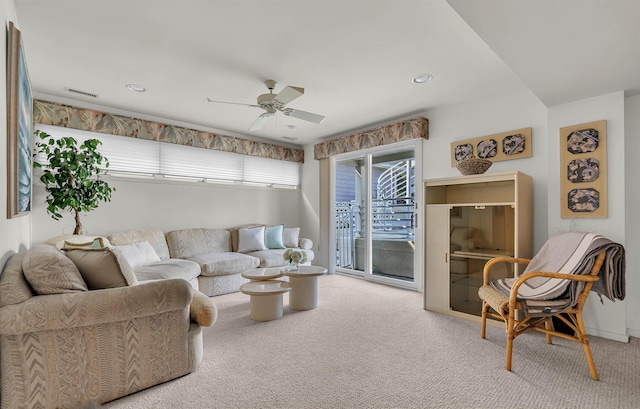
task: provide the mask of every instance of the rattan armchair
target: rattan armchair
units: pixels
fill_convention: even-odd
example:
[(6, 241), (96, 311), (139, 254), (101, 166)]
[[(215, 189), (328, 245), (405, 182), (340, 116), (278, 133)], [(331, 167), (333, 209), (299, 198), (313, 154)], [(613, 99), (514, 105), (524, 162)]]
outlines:
[[(546, 333), (547, 344), (552, 344), (552, 337), (555, 336), (582, 343), (593, 380), (599, 380), (591, 352), (582, 316), (582, 310), (594, 282), (599, 279), (598, 274), (606, 256), (606, 252), (602, 251), (596, 257), (589, 274), (577, 275), (554, 272), (529, 272), (523, 275), (514, 282), (508, 297), (490, 285), (491, 268), (499, 263), (522, 264), (530, 263), (530, 259), (505, 257), (494, 258), (486, 263), (483, 273), (483, 286), (477, 291), (482, 302), (481, 339), (486, 337), (486, 322), (489, 317), (503, 320), (506, 326), (507, 339), (506, 360), (506, 369), (511, 371), (513, 343), (514, 339), (520, 335), (531, 330)], [(573, 305), (557, 314), (540, 316), (523, 316), (521, 302), (517, 297), (519, 288), (528, 280), (535, 277), (545, 277), (584, 282), (584, 286)], [(552, 320), (554, 316), (565, 324), (573, 331), (573, 335), (555, 331)]]

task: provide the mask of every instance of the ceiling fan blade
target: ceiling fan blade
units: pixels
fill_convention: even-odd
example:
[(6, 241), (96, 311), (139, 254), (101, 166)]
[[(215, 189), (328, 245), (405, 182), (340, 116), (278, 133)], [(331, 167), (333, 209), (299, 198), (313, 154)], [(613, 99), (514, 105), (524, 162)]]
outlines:
[(287, 108), (281, 111), (287, 116), (293, 117), (314, 123), (319, 124), (325, 119), (325, 116), (320, 115), (304, 111), (294, 109), (290, 108)]
[(249, 129), (249, 131), (251, 131), (260, 130), (271, 116), (274, 114), (270, 113), (263, 113), (256, 119)]
[(252, 104), (238, 103), (232, 102), (220, 101), (212, 100), (211, 98), (207, 97), (207, 101), (209, 102), (216, 103), (230, 104), (247, 106), (252, 107), (261, 107), (258, 105)]
[(286, 86), (274, 99), (275, 101), (279, 102), (284, 105), (296, 99), (304, 94), (304, 88), (290, 86)]

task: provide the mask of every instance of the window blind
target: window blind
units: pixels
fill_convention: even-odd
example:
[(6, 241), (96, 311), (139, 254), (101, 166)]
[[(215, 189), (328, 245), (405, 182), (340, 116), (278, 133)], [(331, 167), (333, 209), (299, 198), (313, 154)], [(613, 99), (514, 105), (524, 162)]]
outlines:
[[(35, 128), (47, 133), (56, 139), (68, 136), (72, 137), (81, 143), (89, 139), (98, 139), (103, 143), (98, 146), (98, 151), (109, 160), (109, 171), (118, 172), (126, 172), (146, 174), (152, 175), (160, 173), (160, 150), (157, 142), (91, 132), (38, 124)], [(43, 157), (38, 160), (44, 160), (44, 155)]]
[(244, 181), (256, 183), (261, 183), (279, 185), (298, 186), (300, 183), (300, 173), (301, 167), (298, 163), (255, 157), (246, 157), (244, 160)]
[(243, 163), (241, 155), (233, 154), (205, 149), (167, 143), (160, 143), (160, 173), (164, 175), (173, 176), (187, 176), (200, 178), (237, 181), (242, 180)]
[[(109, 161), (108, 173), (133, 177), (165, 176), (210, 182), (245, 182), (274, 187), (299, 187), (301, 178), (301, 163), (257, 157), (160, 142), (78, 130), (47, 125), (37, 124), (36, 128), (49, 134), (57, 139), (66, 136), (72, 136), (80, 142), (94, 138), (102, 142), (98, 149)], [(46, 163), (44, 156), (40, 155), (37, 160), (42, 164)]]

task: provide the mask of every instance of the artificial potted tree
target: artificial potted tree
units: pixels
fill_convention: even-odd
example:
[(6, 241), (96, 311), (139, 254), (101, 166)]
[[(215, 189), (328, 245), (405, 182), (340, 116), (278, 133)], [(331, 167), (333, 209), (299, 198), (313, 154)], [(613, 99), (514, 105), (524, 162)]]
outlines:
[[(80, 212), (88, 212), (97, 208), (102, 201), (111, 201), (111, 193), (116, 189), (110, 187), (107, 182), (99, 178), (103, 168), (109, 168), (109, 160), (96, 150), (101, 143), (98, 139), (89, 139), (80, 144), (73, 137), (54, 138), (45, 132), (36, 129), (36, 149), (33, 168), (43, 168), (43, 173), (39, 179), (43, 184), (46, 192), (47, 211), (55, 220), (59, 220), (63, 217), (61, 212), (66, 210), (74, 214), (75, 221), (74, 236), (84, 233), (80, 218)], [(44, 155), (48, 164), (43, 165), (37, 161), (38, 154)]]

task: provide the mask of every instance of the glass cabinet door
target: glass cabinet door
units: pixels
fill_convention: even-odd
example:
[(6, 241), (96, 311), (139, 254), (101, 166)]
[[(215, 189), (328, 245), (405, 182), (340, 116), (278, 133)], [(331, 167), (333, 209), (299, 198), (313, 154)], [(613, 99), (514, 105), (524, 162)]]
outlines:
[[(495, 257), (514, 255), (513, 245), (514, 241), (514, 212), (512, 206), (508, 205), (501, 206), (453, 206), (450, 211), (450, 223), (451, 231), (450, 235), (449, 290), (449, 301), (451, 310), (481, 316), (481, 301), (476, 293), (483, 282), (483, 269), (487, 261)], [(512, 265), (507, 263), (501, 263), (492, 269), (491, 280), (496, 279), (514, 276)]]

